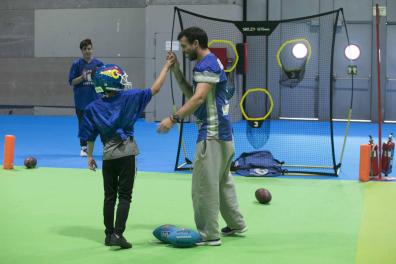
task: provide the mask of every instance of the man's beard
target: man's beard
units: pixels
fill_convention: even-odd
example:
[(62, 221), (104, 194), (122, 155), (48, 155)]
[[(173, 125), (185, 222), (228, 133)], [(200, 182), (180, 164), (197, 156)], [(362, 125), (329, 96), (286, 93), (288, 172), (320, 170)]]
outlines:
[(193, 61), (197, 59), (197, 53), (189, 53), (188, 56), (189, 60), (192, 61)]

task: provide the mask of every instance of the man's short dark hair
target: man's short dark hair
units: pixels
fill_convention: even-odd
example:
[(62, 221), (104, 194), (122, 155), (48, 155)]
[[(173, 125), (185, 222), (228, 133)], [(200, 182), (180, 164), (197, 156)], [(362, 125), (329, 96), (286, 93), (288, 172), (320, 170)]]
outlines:
[(80, 44), (80, 50), (81, 50), (89, 45), (93, 46), (92, 45), (92, 43), (91, 39), (85, 39), (81, 41)]
[(205, 31), (200, 28), (196, 27), (189, 27), (180, 32), (178, 36), (178, 40), (179, 40), (183, 37), (186, 37), (189, 43), (191, 44), (196, 40), (198, 40), (199, 44), (200, 47), (204, 49), (207, 48), (208, 48), (208, 37)]

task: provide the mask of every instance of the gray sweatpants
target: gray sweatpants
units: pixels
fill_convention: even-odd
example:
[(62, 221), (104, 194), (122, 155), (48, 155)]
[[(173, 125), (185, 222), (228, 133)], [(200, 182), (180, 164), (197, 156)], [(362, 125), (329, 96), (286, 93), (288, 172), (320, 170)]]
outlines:
[(234, 153), (234, 146), (232, 141), (210, 140), (205, 140), (197, 143), (196, 148), (192, 181), (192, 196), (195, 220), (198, 232), (203, 240), (210, 240), (220, 238), (218, 219), (219, 210), (228, 227), (235, 229), (243, 229), (246, 225), (240, 212), (237, 200), (235, 188), (232, 176), (230, 173), (230, 167)]

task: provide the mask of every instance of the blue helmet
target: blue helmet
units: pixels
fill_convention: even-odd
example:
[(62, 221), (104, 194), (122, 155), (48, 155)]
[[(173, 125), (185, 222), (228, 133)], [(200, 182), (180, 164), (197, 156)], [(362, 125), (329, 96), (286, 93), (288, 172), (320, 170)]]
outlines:
[(127, 77), (128, 77), (127, 73), (118, 66), (114, 64), (105, 64), (96, 70), (92, 77), (95, 87), (96, 93), (103, 93), (107, 91), (121, 91), (128, 88), (131, 88), (132, 84), (128, 81)]

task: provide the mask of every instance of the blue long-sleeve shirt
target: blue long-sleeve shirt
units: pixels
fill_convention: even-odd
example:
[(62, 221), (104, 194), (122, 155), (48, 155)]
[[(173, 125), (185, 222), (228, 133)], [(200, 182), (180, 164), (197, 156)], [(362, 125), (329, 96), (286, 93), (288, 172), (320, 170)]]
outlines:
[(120, 92), (113, 96), (108, 98), (104, 97), (96, 100), (88, 105), (85, 110), (82, 124), (79, 131), (79, 137), (84, 140), (89, 141), (94, 141), (99, 134), (103, 143), (105, 143), (117, 135), (123, 140), (134, 135), (134, 125), (137, 120), (147, 105), (150, 101), (152, 97), (151, 89), (147, 89), (133, 89)]
[[(75, 108), (81, 110), (85, 109), (86, 106), (93, 101), (99, 98), (99, 97), (95, 91), (95, 88), (92, 81), (85, 81), (73, 86)], [(82, 75), (83, 71), (92, 70), (92, 71), (99, 67), (104, 66), (103, 62), (95, 58), (93, 58), (89, 64), (82, 58), (78, 58), (80, 59), (75, 60), (72, 65), (69, 74), (68, 80), (70, 85), (72, 85), (72, 80)]]

